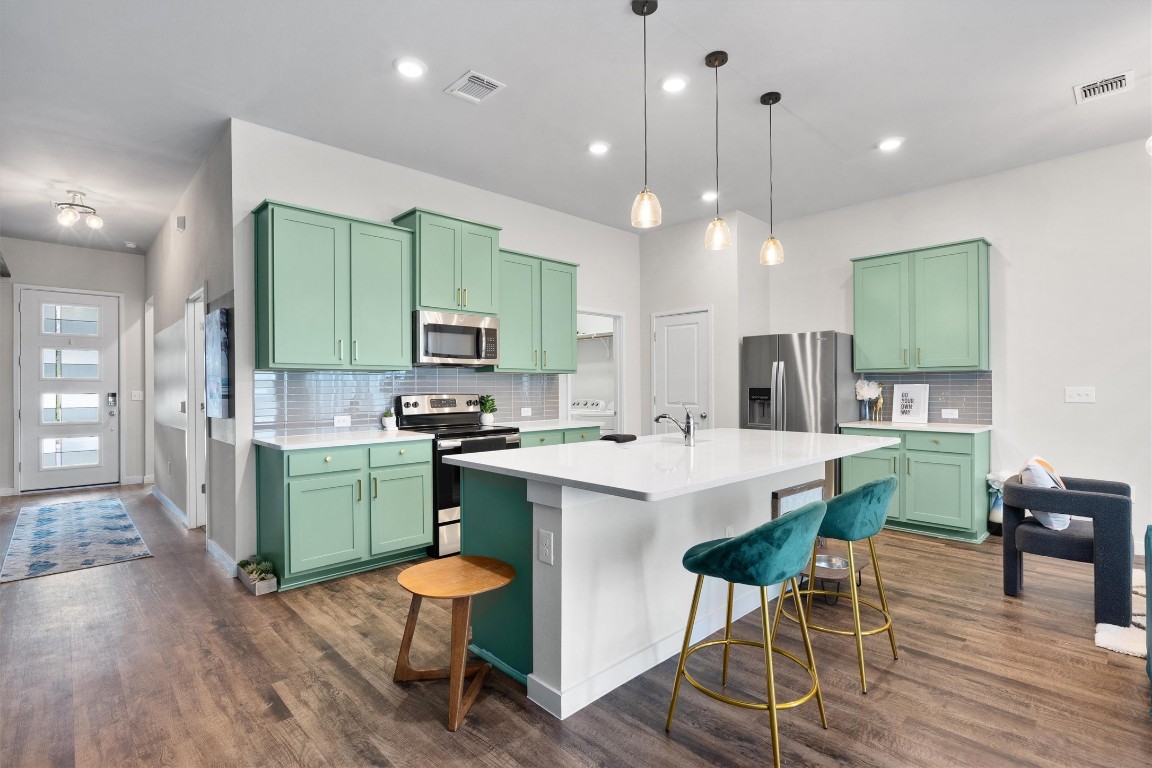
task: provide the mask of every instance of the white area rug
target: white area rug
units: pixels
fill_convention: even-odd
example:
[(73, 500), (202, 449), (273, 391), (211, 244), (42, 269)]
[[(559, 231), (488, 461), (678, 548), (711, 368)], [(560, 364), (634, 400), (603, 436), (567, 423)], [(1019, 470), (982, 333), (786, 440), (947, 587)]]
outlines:
[(1105, 649), (1141, 658), (1147, 658), (1147, 638), (1148, 624), (1145, 575), (1144, 570), (1133, 570), (1133, 605), (1132, 626), (1124, 627), (1106, 624), (1096, 624), (1095, 645)]

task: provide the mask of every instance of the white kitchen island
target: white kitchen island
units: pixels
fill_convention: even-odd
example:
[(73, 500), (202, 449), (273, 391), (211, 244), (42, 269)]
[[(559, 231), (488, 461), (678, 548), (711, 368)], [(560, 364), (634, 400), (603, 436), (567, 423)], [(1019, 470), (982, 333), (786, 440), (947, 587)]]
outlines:
[[(747, 531), (771, 519), (771, 493), (825, 477), (825, 462), (898, 443), (897, 438), (725, 429), (699, 431), (695, 448), (685, 447), (679, 435), (656, 435), (621, 444), (605, 441), (447, 457), (446, 461), (462, 466), (463, 553), (492, 556), (514, 565), (518, 576), (510, 586), (475, 601), (472, 649), (526, 684), (529, 698), (561, 719), (680, 651), (695, 577), (680, 564), (684, 551), (697, 543)], [(723, 626), (725, 599), (723, 583), (707, 583), (697, 616), (696, 637), (702, 637)], [(736, 588), (737, 616), (759, 606), (755, 588)]]

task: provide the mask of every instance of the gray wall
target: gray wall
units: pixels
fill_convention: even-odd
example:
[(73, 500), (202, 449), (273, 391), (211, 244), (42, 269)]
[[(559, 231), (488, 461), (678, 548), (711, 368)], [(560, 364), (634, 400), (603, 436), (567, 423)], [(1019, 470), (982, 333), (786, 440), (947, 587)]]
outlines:
[(145, 298), (145, 260), (143, 255), (98, 250), (80, 247), (0, 237), (0, 246), (13, 277), (0, 279), (0, 369), (0, 454), (0, 494), (14, 488), (13, 415), (14, 390), (11, 369), (13, 358), (13, 284), (123, 293), (123, 325), (120, 330), (120, 350), (127, 376), (120, 384), (122, 395), (122, 435), (126, 443), (125, 462), (121, 468), (122, 477), (129, 482), (141, 482), (144, 474), (145, 435), (145, 402), (130, 400), (130, 390), (145, 391), (143, 372), (143, 306)]
[(154, 406), (155, 424), (154, 443), (155, 449), (154, 482), (156, 487), (183, 512), (188, 513), (186, 505), (186, 442), (187, 414), (181, 410), (181, 405), (186, 399), (187, 393), (185, 322), (182, 318), (154, 335)]

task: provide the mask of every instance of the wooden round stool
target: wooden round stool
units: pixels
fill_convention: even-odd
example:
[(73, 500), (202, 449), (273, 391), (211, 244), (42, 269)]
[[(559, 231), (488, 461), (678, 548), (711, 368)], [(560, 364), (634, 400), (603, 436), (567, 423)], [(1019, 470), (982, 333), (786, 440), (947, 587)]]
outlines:
[[(397, 575), (398, 583), (413, 595), (394, 675), (395, 682), (446, 678), (450, 680), (448, 730), (456, 731), (476, 697), (491, 666), (488, 662), (466, 665), (472, 597), (505, 586), (516, 576), (513, 567), (497, 559), (475, 556), (456, 556), (412, 566)], [(452, 599), (450, 663), (449, 668), (415, 669), (409, 664), (409, 653), (422, 600), (426, 597), (433, 599)], [(476, 674), (466, 694), (463, 689), (465, 676)]]

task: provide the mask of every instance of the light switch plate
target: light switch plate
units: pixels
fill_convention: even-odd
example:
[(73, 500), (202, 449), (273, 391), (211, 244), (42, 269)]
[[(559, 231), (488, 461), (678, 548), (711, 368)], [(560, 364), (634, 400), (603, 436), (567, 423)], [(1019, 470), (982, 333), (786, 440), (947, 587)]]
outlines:
[(348, 414), (334, 416), (334, 427), (351, 427), (351, 416)]
[(520, 410), (520, 416), (532, 416), (532, 407), (522, 407)]
[(1096, 403), (1095, 386), (1065, 386), (1065, 403)]
[(144, 391), (136, 391), (132, 391), (130, 396), (132, 401), (144, 401)]
[(941, 419), (959, 419), (959, 414), (958, 409), (941, 409)]

